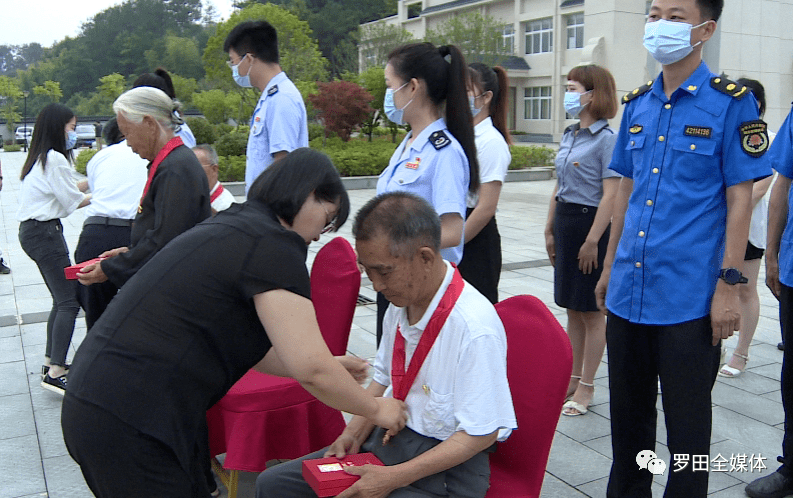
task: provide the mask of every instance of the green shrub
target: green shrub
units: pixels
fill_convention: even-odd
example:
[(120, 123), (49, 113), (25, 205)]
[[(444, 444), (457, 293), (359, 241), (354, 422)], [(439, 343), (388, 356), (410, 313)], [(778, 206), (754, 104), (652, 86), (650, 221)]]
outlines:
[(6, 143), (8, 144), (4, 145), (4, 150), (7, 152), (16, 152), (21, 150), (22, 146), (18, 144), (14, 144)]
[(83, 175), (87, 175), (87, 164), (89, 161), (98, 151), (94, 149), (83, 149), (77, 156), (75, 160), (75, 167), (76, 171)]
[(227, 182), (244, 181), (245, 176), (246, 156), (241, 156), (219, 156), (219, 168), (218, 179), (222, 182)]
[(216, 135), (215, 128), (204, 118), (187, 118), (186, 122), (190, 129), (191, 129), (196, 140), (196, 144), (214, 144), (216, 140)]
[(544, 146), (516, 146), (512, 145), (510, 149), (512, 160), (509, 166), (509, 170), (522, 169), (541, 166), (549, 166), (553, 165), (556, 154), (554, 149)]
[(308, 123), (308, 132), (309, 142), (317, 138), (322, 138), (324, 135), (324, 128), (321, 124), (317, 123)]
[(219, 156), (241, 156), (246, 154), (249, 128), (248, 126), (241, 126), (229, 133), (219, 137), (215, 143), (215, 147)]
[(323, 139), (319, 138), (310, 142), (311, 147), (327, 154), (331, 159), (342, 176), (366, 176), (379, 175), (387, 166), (390, 158), (394, 151), (396, 146), (389, 141), (377, 141), (369, 142), (365, 140), (352, 140), (346, 143), (337, 137), (328, 138), (323, 147)]
[(220, 137), (226, 134), (230, 133), (235, 130), (235, 127), (226, 123), (221, 123), (213, 125), (215, 133), (215, 137)]

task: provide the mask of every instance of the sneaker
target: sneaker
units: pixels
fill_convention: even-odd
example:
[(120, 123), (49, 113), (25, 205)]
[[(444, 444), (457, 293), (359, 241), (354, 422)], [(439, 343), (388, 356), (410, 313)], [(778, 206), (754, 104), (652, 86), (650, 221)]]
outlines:
[(0, 274), (7, 274), (11, 273), (11, 269), (7, 266), (2, 258), (0, 258)]
[[(42, 365), (41, 374), (42, 381), (43, 380), (45, 376), (46, 376), (50, 369), (50, 366), (46, 365)], [(70, 364), (66, 364), (65, 369), (68, 373), (69, 370), (71, 365)]]
[(67, 379), (66, 375), (55, 378), (50, 377), (49, 375), (45, 375), (45, 376), (41, 383), (41, 386), (46, 389), (61, 395), (65, 394), (67, 383)]

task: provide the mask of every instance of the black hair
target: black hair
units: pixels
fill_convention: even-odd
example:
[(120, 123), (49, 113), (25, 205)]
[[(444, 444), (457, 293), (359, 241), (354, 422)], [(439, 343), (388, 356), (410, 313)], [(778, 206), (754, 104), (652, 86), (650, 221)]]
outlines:
[(102, 130), (102, 136), (104, 140), (107, 145), (113, 145), (118, 143), (124, 140), (125, 138), (118, 125), (116, 117), (115, 116), (107, 121)]
[(172, 99), (176, 98), (174, 85), (170, 76), (164, 68), (159, 67), (152, 73), (145, 73), (140, 75), (133, 84), (132, 88), (144, 87), (152, 87), (160, 89)]
[[(450, 132), (463, 148), (469, 163), (469, 192), (474, 193), (478, 191), (480, 182), (479, 171), (474, 135), (473, 122), (467, 92), (469, 78), (468, 71), (463, 55), (455, 45), (436, 47), (429, 42), (402, 45), (393, 50), (388, 56), (388, 60), (397, 75), (406, 83), (413, 78), (425, 81), (429, 98), (436, 106), (445, 103), (445, 123)], [(445, 59), (446, 55), (450, 57), (449, 63)]]
[(507, 126), (508, 98), (507, 90), (509, 86), (509, 81), (506, 71), (503, 67), (497, 66), (492, 68), (480, 62), (476, 62), (469, 64), (471, 73), (471, 80), (472, 84), (484, 92), (491, 91), (493, 96), (489, 105), (489, 113), (493, 122), (494, 127), (501, 133), (508, 145), (512, 145), (512, 140)]
[(358, 212), (353, 223), (352, 233), (357, 241), (369, 241), (381, 234), (386, 235), (389, 241), (389, 249), (392, 256), (412, 259), (419, 247), (429, 247), (439, 253), (441, 242), (441, 224), (439, 215), (426, 200), (416, 195), (402, 191), (394, 191), (376, 196), (365, 204)]
[(703, 20), (707, 21), (708, 20), (718, 21), (722, 13), (724, 5), (724, 0), (695, 0), (700, 10)]
[(250, 52), (256, 58), (268, 63), (279, 64), (279, 55), (277, 33), (274, 27), (266, 21), (247, 21), (239, 24), (232, 29), (225, 39), (223, 49), (227, 54), (231, 48), (241, 57)]
[(751, 92), (759, 104), (759, 115), (762, 119), (766, 109), (766, 102), (764, 86), (757, 80), (746, 78), (739, 78), (735, 83), (748, 87)]
[(73, 152), (66, 149), (66, 135), (65, 128), (67, 124), (75, 115), (67, 106), (57, 103), (51, 103), (43, 108), (37, 117), (27, 157), (20, 174), (20, 180), (24, 180), (37, 160), (41, 160), (42, 168), (46, 170), (46, 162), (48, 151), (54, 150), (65, 156), (69, 162), (73, 162)]
[(334, 231), (341, 227), (346, 222), (350, 209), (350, 201), (337, 170), (327, 155), (309, 148), (299, 148), (273, 163), (253, 182), (248, 194), (248, 199), (261, 202), (269, 206), (282, 220), (291, 225), (308, 197), (313, 192), (317, 199), (339, 204)]

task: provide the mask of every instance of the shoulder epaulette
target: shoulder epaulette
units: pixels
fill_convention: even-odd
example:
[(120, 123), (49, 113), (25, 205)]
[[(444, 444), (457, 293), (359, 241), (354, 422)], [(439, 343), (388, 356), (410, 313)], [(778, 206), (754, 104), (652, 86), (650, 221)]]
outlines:
[(439, 150), (451, 143), (451, 141), (448, 137), (442, 130), (438, 130), (430, 135), (429, 140), (436, 150)]
[(711, 87), (721, 92), (739, 100), (749, 93), (750, 93), (748, 87), (744, 86), (722, 77), (715, 77), (710, 80)]
[(648, 91), (652, 88), (653, 81), (651, 80), (645, 84), (637, 88), (625, 95), (622, 99), (622, 103), (625, 104)]

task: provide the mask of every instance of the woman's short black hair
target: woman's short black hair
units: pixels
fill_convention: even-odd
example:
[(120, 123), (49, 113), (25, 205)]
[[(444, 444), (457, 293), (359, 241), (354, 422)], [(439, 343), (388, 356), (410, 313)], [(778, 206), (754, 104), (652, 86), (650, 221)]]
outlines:
[(759, 106), (759, 116), (763, 118), (766, 108), (766, 102), (764, 86), (757, 80), (746, 78), (739, 78), (736, 82), (737, 84), (747, 86), (758, 102)]
[(46, 168), (46, 159), (49, 151), (54, 150), (64, 155), (71, 162), (74, 154), (66, 148), (66, 135), (65, 128), (67, 124), (75, 115), (67, 106), (57, 103), (51, 103), (43, 108), (36, 120), (27, 157), (21, 172), (20, 179), (24, 179), (31, 170), (37, 160), (41, 160), (42, 168)]
[(267, 205), (282, 219), (290, 225), (305, 202), (312, 193), (320, 200), (339, 204), (334, 230), (338, 230), (348, 219), (350, 208), (350, 201), (337, 170), (327, 155), (309, 148), (298, 148), (269, 166), (253, 183), (248, 194), (248, 200), (256, 200)]
[(115, 115), (109, 119), (102, 129), (102, 135), (104, 140), (107, 145), (113, 145), (118, 143), (124, 140), (124, 136), (119, 127)]

